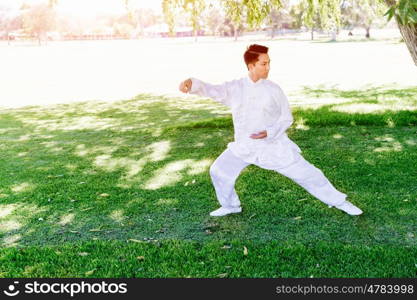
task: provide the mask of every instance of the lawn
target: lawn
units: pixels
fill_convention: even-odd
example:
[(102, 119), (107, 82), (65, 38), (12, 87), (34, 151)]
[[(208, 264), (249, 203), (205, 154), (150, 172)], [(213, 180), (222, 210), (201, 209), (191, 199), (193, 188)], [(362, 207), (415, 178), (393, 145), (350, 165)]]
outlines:
[[(208, 213), (218, 207), (208, 172), (209, 166), (232, 139), (233, 131), (229, 110), (208, 99), (172, 97), (142, 94), (132, 99), (110, 103), (95, 101), (0, 110), (0, 242), (0, 277), (415, 277), (417, 269), (417, 165), (417, 89), (412, 87), (399, 89), (379, 87), (365, 90), (346, 90), (311, 88), (303, 90), (304, 100), (291, 99), (295, 123), (287, 133), (302, 148), (304, 157), (321, 169), (337, 188), (348, 195), (350, 200), (365, 211), (362, 216), (351, 216), (323, 204), (290, 180), (276, 173), (251, 166), (243, 171), (236, 184), (243, 208), (243, 213), (220, 218), (210, 217)], [(333, 103), (316, 104), (323, 98), (333, 98)]]

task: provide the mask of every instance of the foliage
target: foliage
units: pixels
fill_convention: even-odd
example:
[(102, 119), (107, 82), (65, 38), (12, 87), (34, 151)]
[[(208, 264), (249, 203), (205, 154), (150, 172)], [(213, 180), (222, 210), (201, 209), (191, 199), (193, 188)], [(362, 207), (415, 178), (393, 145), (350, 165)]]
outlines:
[(402, 0), (396, 1), (395, 0), (388, 2), (391, 4), (390, 7), (385, 14), (388, 18), (389, 21), (395, 16), (399, 24), (404, 25), (413, 24), (417, 24), (417, 0)]
[(240, 25), (245, 21), (251, 28), (255, 28), (261, 25), (262, 22), (270, 15), (271, 9), (276, 8), (281, 6), (281, 0), (222, 0), (222, 4), (225, 9), (226, 14), (236, 25)]
[(200, 20), (199, 20), (202, 14), (206, 7), (205, 2), (204, 0), (182, 0), (182, 6), (184, 10), (188, 13), (190, 20), (192, 26), (195, 33), (198, 29), (200, 29)]
[(41, 35), (54, 28), (56, 20), (56, 15), (53, 9), (49, 5), (45, 4), (39, 4), (31, 6), (27, 6), (23, 13), (23, 28), (27, 33), (35, 35), (40, 38)]
[(299, 8), (298, 11), (300, 11), (299, 15), (301, 16), (302, 24), (311, 29), (318, 28), (325, 30), (337, 30), (340, 26), (341, 23), (340, 18), (340, 12), (339, 1), (335, 0), (303, 0), (298, 4)]
[(162, 8), (164, 16), (165, 22), (168, 26), (169, 31), (170, 35), (173, 35), (175, 30), (175, 22), (176, 10), (178, 9), (179, 5), (179, 1), (175, 0), (163, 0), (162, 3)]
[(342, 17), (344, 25), (353, 26), (360, 26), (365, 28), (369, 28), (374, 22), (377, 18), (382, 18), (387, 8), (386, 4), (378, 0), (352, 0), (348, 1), (344, 1), (341, 7), (342, 11)]
[(341, 8), (343, 25), (352, 28), (359, 26), (359, 27), (363, 27), (366, 31), (366, 37), (370, 39), (370, 32), (371, 26), (376, 26), (378, 22), (385, 25), (387, 21), (383, 15), (387, 8), (387, 6), (382, 1), (378, 0), (347, 0), (343, 2)]
[(203, 16), (203, 21), (206, 27), (211, 34), (215, 35), (221, 32), (225, 22), (225, 19), (222, 11), (221, 10), (210, 5)]

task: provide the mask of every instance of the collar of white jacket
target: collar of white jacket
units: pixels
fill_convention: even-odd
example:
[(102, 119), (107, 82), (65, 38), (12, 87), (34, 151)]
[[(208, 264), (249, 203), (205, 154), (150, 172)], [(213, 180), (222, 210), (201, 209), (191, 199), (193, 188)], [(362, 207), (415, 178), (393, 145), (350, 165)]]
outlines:
[(246, 78), (249, 84), (254, 85), (258, 85), (260, 84), (265, 80), (261, 78), (259, 79), (257, 80), (259, 81), (254, 82), (251, 78), (249, 74), (248, 74)]

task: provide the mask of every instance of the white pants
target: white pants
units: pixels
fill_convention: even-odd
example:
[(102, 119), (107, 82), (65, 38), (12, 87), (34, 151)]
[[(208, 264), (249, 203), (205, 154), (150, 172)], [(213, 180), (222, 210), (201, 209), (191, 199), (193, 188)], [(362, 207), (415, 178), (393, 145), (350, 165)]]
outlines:
[[(307, 161), (300, 155), (300, 159), (291, 165), (284, 168), (275, 169), (273, 170), (291, 179), (305, 189), (312, 195), (321, 201), (331, 206), (335, 206), (340, 204), (345, 201), (347, 195), (338, 191), (334, 187), (325, 176), (323, 172)], [(240, 206), (240, 200), (234, 188), (236, 180), (242, 170), (249, 165), (249, 164), (233, 154), (231, 150), (227, 149), (214, 161), (210, 168), (210, 174), (216, 193), (220, 205), (224, 207), (236, 207)], [(262, 165), (254, 164), (260, 167)]]

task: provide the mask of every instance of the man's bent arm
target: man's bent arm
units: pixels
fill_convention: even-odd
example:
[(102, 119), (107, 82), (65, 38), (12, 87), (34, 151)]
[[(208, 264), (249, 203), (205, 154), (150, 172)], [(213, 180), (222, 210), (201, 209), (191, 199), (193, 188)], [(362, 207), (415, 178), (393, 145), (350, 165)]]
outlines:
[(282, 90), (279, 90), (279, 94), (280, 100), (277, 104), (280, 106), (281, 110), (281, 115), (277, 122), (269, 126), (267, 126), (266, 131), (267, 131), (267, 135), (266, 139), (269, 140), (275, 139), (280, 137), (293, 123), (293, 117), (290, 109), (288, 100)]

